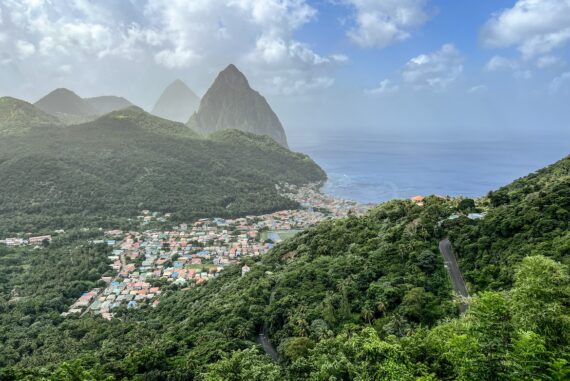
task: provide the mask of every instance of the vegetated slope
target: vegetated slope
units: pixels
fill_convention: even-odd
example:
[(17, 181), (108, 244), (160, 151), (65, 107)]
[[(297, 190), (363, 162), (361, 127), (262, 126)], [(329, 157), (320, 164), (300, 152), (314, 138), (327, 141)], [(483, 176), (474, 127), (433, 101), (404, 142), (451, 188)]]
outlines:
[(223, 129), (236, 129), (247, 132), (268, 136), (287, 148), (287, 139), (281, 122), (264, 97), (251, 88), (245, 76), (234, 65), (230, 65), (220, 73), (202, 99), (198, 111), (188, 122), (189, 126), (206, 135)]
[[(476, 294), (466, 315), (458, 318), (442, 261), (437, 252), (437, 242), (453, 228), (456, 238), (465, 221), (450, 226), (448, 217), (466, 211), (461, 200), (427, 197), (423, 208), (408, 201), (394, 201), (381, 205), (364, 216), (324, 222), (281, 244), (261, 259), (247, 259), (252, 271), (242, 277), (238, 266), (228, 268), (217, 278), (191, 290), (173, 290), (164, 295), (158, 308), (127, 311), (111, 322), (91, 318), (69, 319), (59, 325), (41, 321), (33, 325), (38, 334), (25, 340), (9, 340), (0, 356), (17, 380), (27, 374), (38, 375), (57, 367), (56, 375), (79, 374), (97, 374), (96, 380), (109, 376), (115, 379), (228, 380), (423, 380), (499, 380), (526, 379), (565, 380), (570, 373), (568, 358), (570, 337), (570, 280), (567, 267), (523, 248), (512, 279), (513, 288), (502, 292), (482, 291)], [(255, 341), (263, 326), (282, 357), (281, 363), (273, 363), (270, 357), (262, 354)], [(551, 207), (558, 205), (557, 188), (544, 179), (535, 179), (541, 186), (536, 189)], [(4, 318), (7, 334), (27, 335), (13, 315)], [(551, 229), (540, 223), (533, 233), (536, 238), (550, 239)], [(516, 234), (503, 238), (506, 246), (518, 244)], [(484, 261), (491, 253), (479, 252), (476, 261)], [(515, 198), (510, 203), (513, 208), (526, 202)], [(497, 266), (507, 266), (499, 260)]]
[(0, 135), (22, 135), (27, 133), (32, 127), (51, 126), (60, 124), (59, 120), (53, 116), (46, 113), (27, 102), (15, 98), (7, 97), (0, 97)]
[(51, 128), (35, 129), (25, 136), (7, 138), (0, 141), (0, 176), (3, 180), (0, 184), (0, 231), (38, 231), (44, 228), (99, 224), (110, 225), (117, 218), (133, 217), (142, 209), (174, 213), (174, 218), (188, 221), (203, 216), (232, 216), (266, 212), (297, 206), (294, 202), (279, 195), (275, 188), (275, 183), (286, 182), (298, 184), (325, 180), (325, 173), (306, 156), (288, 151), (271, 141), (261, 141), (258, 137), (237, 132), (231, 133), (232, 139), (209, 140), (195, 137), (195, 133), (184, 125), (155, 117), (137, 108), (131, 108), (112, 113), (90, 123), (66, 128)]
[(503, 289), (511, 286), (516, 265), (525, 255), (538, 254), (546, 255), (566, 264), (570, 264), (570, 157), (566, 157), (553, 165), (515, 181), (511, 184), (489, 194), (481, 203), (486, 206), (487, 214), (484, 219), (473, 221), (463, 218), (456, 220), (450, 224), (451, 237), (466, 279), (475, 290), (490, 289)]
[(199, 107), (200, 99), (182, 80), (176, 80), (166, 87), (153, 108), (152, 114), (175, 121), (186, 123), (192, 115)]
[(126, 108), (134, 105), (126, 99), (122, 97), (112, 96), (97, 96), (99, 97), (86, 98), (85, 101), (96, 111), (98, 115), (103, 115), (108, 113)]

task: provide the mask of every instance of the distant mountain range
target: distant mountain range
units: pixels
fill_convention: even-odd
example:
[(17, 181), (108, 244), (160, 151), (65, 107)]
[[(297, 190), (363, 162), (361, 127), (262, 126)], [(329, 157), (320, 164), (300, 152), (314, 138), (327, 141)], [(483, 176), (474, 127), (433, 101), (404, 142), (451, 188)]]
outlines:
[(256, 134), (269, 136), (284, 147), (288, 146), (285, 132), (279, 119), (263, 96), (251, 88), (246, 77), (234, 65), (230, 65), (219, 74), (212, 85), (202, 99), (198, 111), (191, 119), (188, 124), (194, 129), (204, 134), (209, 134), (216, 131), (227, 129), (235, 129)]
[(70, 125), (84, 122), (96, 119), (98, 116), (127, 107), (133, 104), (124, 98), (115, 96), (102, 96), (90, 98), (82, 98), (72, 91), (64, 88), (60, 88), (51, 92), (39, 100), (34, 104), (37, 108), (45, 112), (58, 118), (62, 123)]
[[(233, 65), (228, 65), (217, 77), (209, 89), (201, 100), (182, 80), (176, 80), (167, 86), (152, 109), (152, 114), (168, 120), (185, 123), (194, 130), (204, 135), (208, 135), (221, 130), (234, 129), (255, 134), (268, 136), (284, 147), (288, 147), (287, 138), (281, 122), (265, 98), (251, 87), (245, 75)], [(63, 124), (70, 125), (88, 122), (107, 113), (133, 106), (127, 99), (115, 96), (104, 96), (89, 98), (82, 98), (71, 90), (60, 88), (49, 93), (34, 104), (37, 108), (57, 118)]]
[(201, 99), (181, 80), (174, 80), (163, 92), (153, 108), (152, 113), (163, 118), (183, 123), (187, 123), (189, 119), (198, 108)]

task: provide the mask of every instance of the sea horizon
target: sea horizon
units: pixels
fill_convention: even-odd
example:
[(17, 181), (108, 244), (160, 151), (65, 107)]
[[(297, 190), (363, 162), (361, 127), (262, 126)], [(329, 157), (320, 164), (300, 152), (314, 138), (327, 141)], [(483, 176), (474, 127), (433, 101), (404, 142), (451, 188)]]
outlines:
[(556, 162), (569, 154), (568, 140), (555, 136), (528, 136), (522, 135), (512, 138), (445, 138), (435, 137), (427, 139), (369, 132), (356, 135), (347, 133), (321, 136), (311, 139), (295, 137), (291, 141), (292, 150), (307, 154), (326, 171), (328, 179), (321, 190), (327, 194), (363, 203), (379, 203), (395, 199), (409, 198), (415, 195), (426, 195), (461, 196), (473, 198), (484, 196), (490, 191), (495, 190), (515, 180)]

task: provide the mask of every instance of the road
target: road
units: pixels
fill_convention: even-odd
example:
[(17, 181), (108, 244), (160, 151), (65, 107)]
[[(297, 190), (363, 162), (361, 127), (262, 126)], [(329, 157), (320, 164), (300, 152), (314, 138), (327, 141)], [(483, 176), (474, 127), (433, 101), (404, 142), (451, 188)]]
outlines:
[(269, 340), (266, 334), (266, 327), (264, 326), (261, 330), (258, 336), (258, 340), (257, 340), (261, 345), (265, 353), (269, 355), (275, 362), (279, 361), (279, 355)]
[(460, 270), (449, 239), (445, 239), (439, 242), (439, 249), (444, 259), (444, 264), (452, 281), (452, 284), (455, 291), (461, 298), (459, 309), (462, 314), (466, 312), (468, 308), (468, 301), (469, 294), (464, 280)]

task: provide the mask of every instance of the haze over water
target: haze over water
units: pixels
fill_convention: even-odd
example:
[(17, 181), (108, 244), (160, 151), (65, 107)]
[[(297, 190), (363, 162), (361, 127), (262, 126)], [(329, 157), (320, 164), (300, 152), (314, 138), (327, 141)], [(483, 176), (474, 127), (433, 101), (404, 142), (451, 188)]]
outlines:
[(570, 142), (567, 138), (519, 137), (513, 139), (483, 141), (443, 139), (424, 139), (413, 137), (382, 136), (369, 133), (360, 135), (340, 134), (329, 136), (321, 136), (316, 140), (296, 138), (290, 143), (293, 149), (310, 155), (327, 173), (329, 180), (322, 190), (332, 195), (365, 203), (377, 203), (396, 198), (406, 198), (416, 195), (441, 195), (478, 197), (563, 158), (570, 152)]

